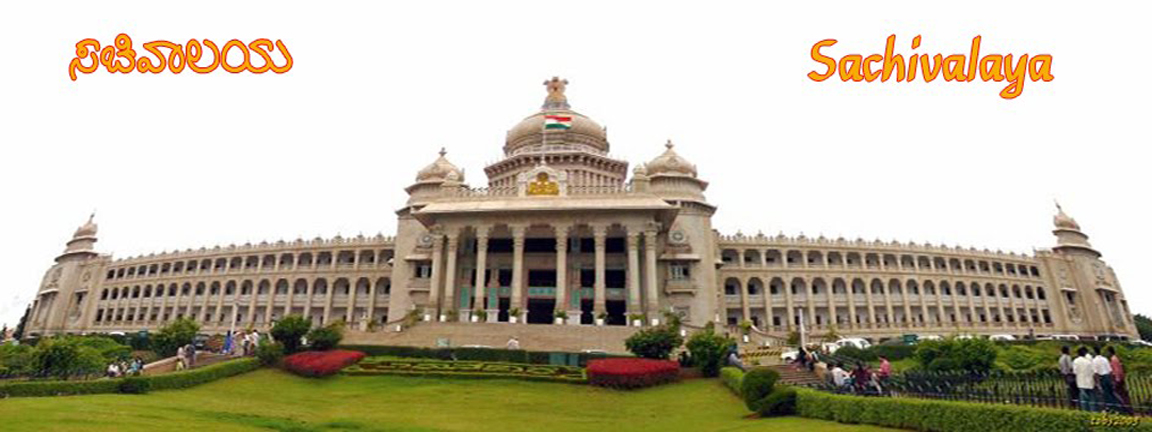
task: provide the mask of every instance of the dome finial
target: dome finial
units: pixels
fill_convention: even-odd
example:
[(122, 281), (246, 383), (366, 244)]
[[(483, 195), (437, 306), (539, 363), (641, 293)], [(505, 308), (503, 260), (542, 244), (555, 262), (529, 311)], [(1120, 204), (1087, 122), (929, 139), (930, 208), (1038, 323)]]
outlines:
[(570, 108), (565, 93), (566, 87), (568, 81), (555, 76), (549, 80), (543, 81), (548, 93), (545, 102), (541, 108), (545, 110), (552, 109), (559, 109), (566, 110)]
[(445, 147), (441, 147), (440, 152), (439, 150), (439, 155), (442, 157), (446, 156), (446, 152), (447, 154)]
[(667, 139), (667, 141), (665, 145), (666, 148), (670, 150), (671, 149), (675, 146), (674, 145), (671, 139)]

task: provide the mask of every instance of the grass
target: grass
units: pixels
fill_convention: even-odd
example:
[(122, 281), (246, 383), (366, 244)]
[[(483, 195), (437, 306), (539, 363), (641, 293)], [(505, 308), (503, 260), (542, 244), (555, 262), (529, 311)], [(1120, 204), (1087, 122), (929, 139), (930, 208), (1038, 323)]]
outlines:
[(645, 390), (625, 392), (568, 384), (502, 380), (441, 379), (393, 376), (356, 377), (338, 376), (327, 379), (304, 379), (274, 370), (262, 370), (185, 390), (157, 392), (146, 395), (103, 395), (33, 398), (12, 398), (0, 401), (0, 422), (4, 431), (249, 431), (316, 432), (339, 431), (429, 431), (497, 430), (504, 432), (548, 430), (563, 431), (738, 431), (742, 430), (868, 432), (886, 429), (798, 418), (748, 419), (744, 405), (716, 380), (693, 380)]

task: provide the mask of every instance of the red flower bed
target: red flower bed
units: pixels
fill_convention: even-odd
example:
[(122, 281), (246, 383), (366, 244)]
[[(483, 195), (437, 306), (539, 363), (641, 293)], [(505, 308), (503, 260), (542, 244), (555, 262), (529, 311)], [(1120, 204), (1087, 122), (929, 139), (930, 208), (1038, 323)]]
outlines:
[(588, 363), (587, 372), (589, 383), (593, 385), (625, 389), (632, 389), (652, 386), (678, 380), (679, 364), (674, 361), (637, 358), (609, 358), (593, 360)]
[(285, 357), (283, 361), (284, 368), (298, 375), (309, 377), (322, 377), (334, 374), (346, 367), (357, 363), (364, 358), (365, 354), (357, 351), (341, 350), (333, 350), (329, 351), (310, 351), (298, 353)]

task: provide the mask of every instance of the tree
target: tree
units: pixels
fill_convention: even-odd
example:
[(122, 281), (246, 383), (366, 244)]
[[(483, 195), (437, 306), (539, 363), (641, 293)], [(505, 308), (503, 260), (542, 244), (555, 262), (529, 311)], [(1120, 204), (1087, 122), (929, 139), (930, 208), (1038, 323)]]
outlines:
[(16, 340), (22, 340), (24, 335), (26, 324), (31, 311), (30, 305), (25, 311), (18, 324), (14, 332), (13, 337)]
[(192, 343), (200, 328), (196, 322), (189, 318), (180, 318), (161, 328), (151, 339), (152, 350), (162, 357), (169, 357), (175, 355), (179, 347)]
[(301, 338), (307, 334), (312, 327), (311, 320), (298, 315), (292, 315), (284, 318), (277, 322), (271, 331), (272, 337), (283, 345), (285, 354), (292, 354), (300, 351), (301, 345)]
[(62, 336), (49, 338), (38, 343), (33, 353), (31, 367), (35, 376), (42, 377), (53, 377), (61, 379), (77, 376), (83, 376), (101, 373), (106, 362), (102, 355), (94, 348), (81, 344), (79, 338)]
[(702, 374), (706, 377), (715, 377), (719, 375), (719, 371), (727, 354), (735, 346), (735, 341), (729, 337), (716, 333), (713, 325), (707, 325), (703, 330), (693, 334), (689, 339), (686, 345), (694, 361), (700, 366)]
[(625, 341), (626, 348), (638, 357), (654, 359), (668, 359), (673, 351), (683, 345), (683, 340), (678, 331), (668, 324), (644, 329), (635, 333)]
[(1152, 341), (1152, 319), (1142, 314), (1136, 314), (1134, 317), (1134, 321), (1140, 337), (1143, 340), (1148, 341)]

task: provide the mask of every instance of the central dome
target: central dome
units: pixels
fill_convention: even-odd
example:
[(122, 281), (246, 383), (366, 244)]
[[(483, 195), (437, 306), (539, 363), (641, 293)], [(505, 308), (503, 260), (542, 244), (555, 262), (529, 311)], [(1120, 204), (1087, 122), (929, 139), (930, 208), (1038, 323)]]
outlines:
[(571, 110), (564, 93), (567, 81), (554, 77), (550, 80), (544, 82), (548, 90), (548, 95), (540, 111), (524, 119), (508, 131), (504, 148), (505, 154), (509, 156), (524, 152), (543, 151), (561, 146), (565, 146), (600, 154), (608, 153), (609, 147), (604, 128), (584, 115)]

